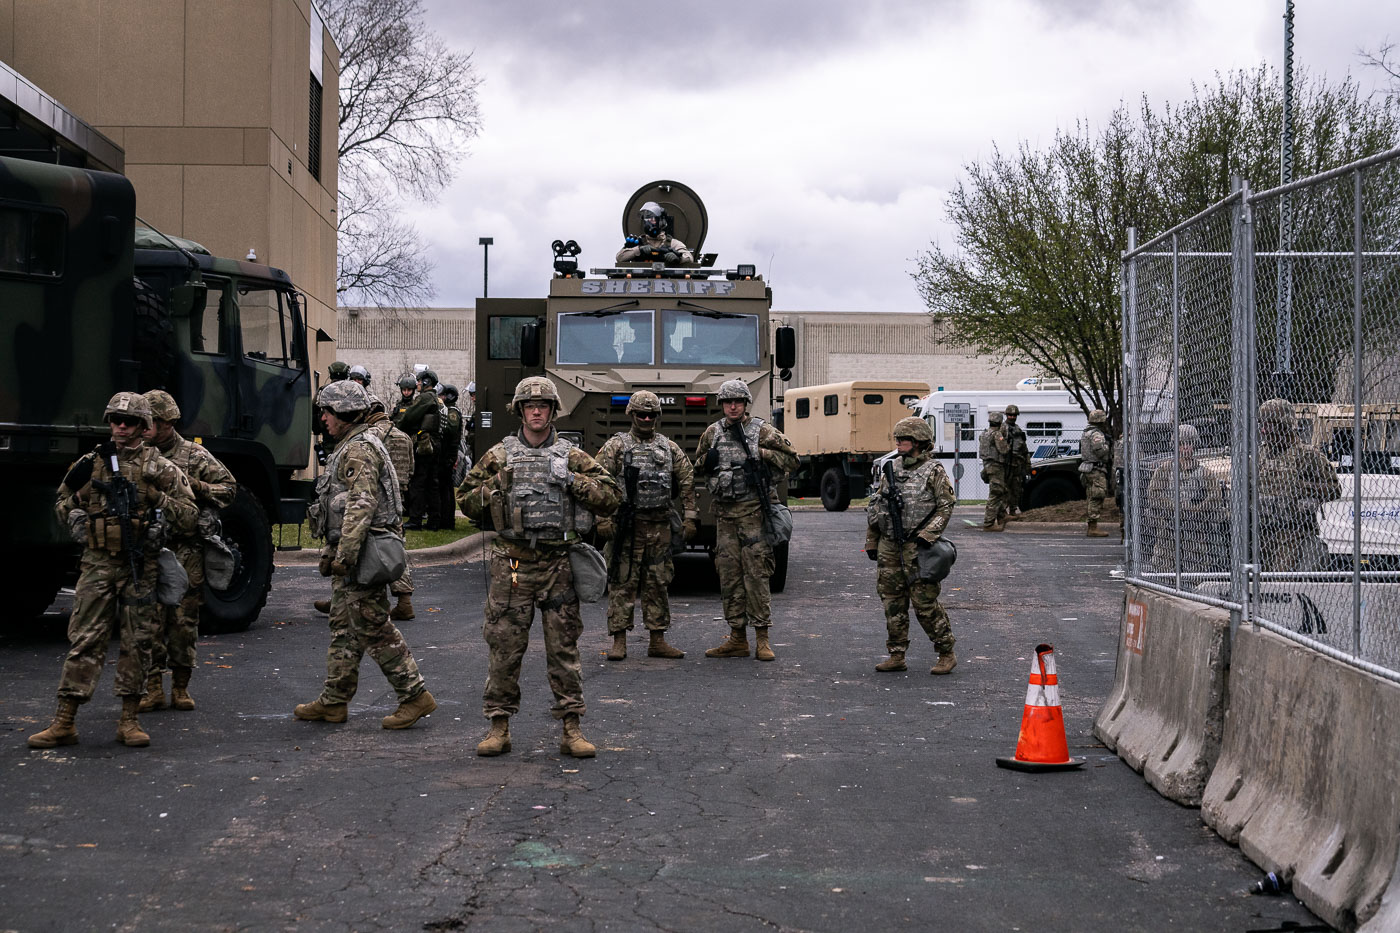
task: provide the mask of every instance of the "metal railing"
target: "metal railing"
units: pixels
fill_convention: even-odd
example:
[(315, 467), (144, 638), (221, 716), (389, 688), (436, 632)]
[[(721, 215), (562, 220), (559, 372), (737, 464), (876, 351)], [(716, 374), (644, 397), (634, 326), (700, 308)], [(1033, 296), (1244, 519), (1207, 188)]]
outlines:
[(1229, 197), (1140, 246), (1131, 230), (1122, 268), (1125, 416), (1122, 479), (1125, 494), (1127, 579), (1152, 589), (1228, 609), (1235, 623), (1259, 625), (1391, 680), (1400, 680), (1400, 148), (1257, 194), (1241, 181)]

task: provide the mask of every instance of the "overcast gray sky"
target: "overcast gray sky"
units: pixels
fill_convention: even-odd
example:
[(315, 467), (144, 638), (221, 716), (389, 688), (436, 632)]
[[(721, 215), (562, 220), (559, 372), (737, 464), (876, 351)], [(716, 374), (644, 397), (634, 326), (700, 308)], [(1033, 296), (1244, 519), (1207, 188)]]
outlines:
[[(490, 236), (490, 294), (494, 297), (538, 297), (546, 294), (555, 238), (578, 240), (585, 267), (609, 265), (621, 243), (621, 211), (632, 192), (650, 181), (669, 178), (689, 185), (704, 200), (710, 219), (704, 250), (719, 253), (719, 266), (753, 262), (770, 279), (776, 310), (922, 311), (910, 277), (914, 256), (934, 241), (951, 246), (943, 201), (968, 163), (1025, 140), (1039, 147), (1079, 120), (1098, 127), (1119, 102), (1180, 100), (1219, 71), (1282, 63), (1283, 0), (1064, 0), (809, 0), (802, 2), (616, 3), (544, 0), (426, 0), (429, 25), (452, 45), (473, 55), (481, 76), (482, 133), (438, 204), (409, 208), (433, 253), (438, 307), (471, 306), (482, 291), (482, 236)], [(1400, 19), (1391, 0), (1300, 0), (1295, 17), (1295, 63), (1339, 79), (1349, 69), (1369, 91), (1382, 76), (1362, 68), (1356, 50), (1400, 36)]]

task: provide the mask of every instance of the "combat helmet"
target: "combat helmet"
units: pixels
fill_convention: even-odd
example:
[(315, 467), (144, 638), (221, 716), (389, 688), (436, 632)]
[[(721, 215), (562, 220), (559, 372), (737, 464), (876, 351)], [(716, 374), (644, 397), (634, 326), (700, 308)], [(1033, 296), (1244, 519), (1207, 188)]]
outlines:
[(374, 394), (369, 392), (368, 397), (370, 405), (369, 409), (371, 413), (380, 412), (386, 412), (386, 407), (383, 401)]
[(348, 377), (360, 381), (361, 385), (368, 388), (371, 382), (371, 374), (365, 366), (357, 364), (349, 369)]
[(1101, 409), (1095, 409), (1088, 414), (1088, 422), (1091, 424), (1102, 424), (1107, 422), (1107, 416), (1105, 411)]
[(752, 404), (753, 397), (747, 383), (740, 379), (731, 379), (723, 382), (720, 387), (717, 394), (717, 401), (722, 402), (730, 400), (742, 400)]
[(438, 386), (438, 390), (439, 394), (449, 406), (455, 405), (459, 397), (459, 392), (455, 385), (445, 383)]
[(517, 384), (512, 401), (512, 408), (517, 415), (522, 415), (522, 404), (527, 401), (545, 401), (551, 403), (553, 411), (557, 413), (560, 407), (560, 400), (556, 389), (551, 380), (543, 376), (531, 376), (523, 379)]
[(328, 369), (329, 378), (333, 381), (345, 380), (350, 374), (350, 368), (348, 364), (340, 360), (336, 360), (329, 364)]
[(999, 425), (1003, 423), (1004, 417), (1003, 412), (993, 410), (988, 413), (988, 422), (992, 425)]
[(626, 407), (626, 413), (643, 412), (660, 413), (661, 407), (659, 397), (654, 393), (648, 390), (640, 390), (632, 394)]
[(1296, 429), (1296, 413), (1292, 405), (1284, 398), (1271, 398), (1262, 403), (1259, 410), (1259, 424), (1261, 428), (1268, 427), (1276, 428), (1282, 431), (1292, 431)]
[(150, 428), (152, 424), (152, 412), (148, 400), (142, 395), (135, 392), (124, 391), (115, 393), (108, 402), (104, 412), (104, 421), (114, 415), (137, 418), (141, 420), (146, 428)]
[(418, 373), (417, 380), (420, 385), (426, 385), (434, 389), (438, 383), (438, 378), (435, 371), (426, 368)]
[(153, 418), (172, 423), (178, 423), (181, 418), (181, 411), (172, 396), (166, 391), (155, 389), (144, 393), (144, 397), (149, 404)]
[(1019, 415), (1019, 408), (1016, 404), (1012, 403), (1006, 406), (1004, 412), (1005, 416), (1010, 417), (1014, 417)]
[(401, 389), (415, 389), (417, 386), (417, 379), (411, 374), (405, 373), (398, 378), (396, 385)]
[(927, 422), (922, 417), (910, 416), (899, 420), (894, 426), (893, 435), (896, 440), (909, 439), (917, 443), (931, 445), (933, 441), (933, 434)]
[(370, 407), (370, 397), (366, 390), (355, 381), (346, 379), (332, 383), (322, 388), (318, 394), (316, 402), (319, 407), (337, 415), (352, 414), (367, 411)]

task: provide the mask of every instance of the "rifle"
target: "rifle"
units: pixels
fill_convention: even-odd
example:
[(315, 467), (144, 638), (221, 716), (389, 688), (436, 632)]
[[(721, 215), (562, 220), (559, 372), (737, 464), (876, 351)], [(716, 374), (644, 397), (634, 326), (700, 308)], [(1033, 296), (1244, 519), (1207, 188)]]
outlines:
[(623, 478), (625, 493), (624, 500), (617, 510), (609, 570), (609, 581), (614, 583), (619, 582), (620, 556), (625, 540), (629, 553), (629, 565), (634, 560), (635, 530), (634, 502), (636, 497), (639, 468), (632, 464), (632, 451), (627, 451), (623, 458)]
[(108, 482), (92, 479), (93, 487), (103, 493), (107, 504), (103, 515), (117, 520), (120, 530), (122, 548), (127, 554), (133, 582), (140, 579), (145, 553), (145, 535), (137, 534), (134, 524), (142, 515), (144, 511), (139, 491), (135, 485), (121, 474), (116, 453), (114, 449), (108, 456), (113, 478)]
[(882, 472), (885, 482), (885, 496), (890, 516), (894, 540), (901, 547), (907, 539), (906, 533), (903, 525), (903, 512), (904, 504), (902, 494), (894, 480), (893, 459), (884, 461)]
[(746, 452), (747, 458), (742, 466), (746, 481), (757, 490), (762, 501), (761, 520), (765, 533), (770, 535), (774, 533), (772, 522), (773, 499), (770, 476), (767, 467), (749, 446), (740, 422), (726, 423), (725, 428), (730, 431)]

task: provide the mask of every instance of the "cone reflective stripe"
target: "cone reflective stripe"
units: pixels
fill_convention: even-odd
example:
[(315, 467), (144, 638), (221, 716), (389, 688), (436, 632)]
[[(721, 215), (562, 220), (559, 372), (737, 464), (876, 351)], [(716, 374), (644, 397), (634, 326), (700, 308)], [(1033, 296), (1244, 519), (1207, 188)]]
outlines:
[(998, 767), (1034, 772), (1078, 768), (1086, 759), (1069, 757), (1060, 700), (1052, 646), (1048, 644), (1036, 645), (1036, 656), (1032, 663), (1021, 726), (1014, 758), (997, 758)]

